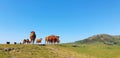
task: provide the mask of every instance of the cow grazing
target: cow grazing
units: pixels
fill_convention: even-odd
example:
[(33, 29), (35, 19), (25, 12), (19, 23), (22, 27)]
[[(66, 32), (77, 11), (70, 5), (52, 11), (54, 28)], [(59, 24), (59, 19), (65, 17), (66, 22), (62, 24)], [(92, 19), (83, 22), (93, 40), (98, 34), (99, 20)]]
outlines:
[(34, 31), (32, 31), (30, 35), (31, 43), (32, 41), (33, 45), (36, 38), (36, 35)]
[(37, 39), (36, 42), (37, 43), (39, 44), (40, 42), (41, 44), (42, 38), (39, 39)]
[(51, 35), (49, 37), (48, 35), (45, 39), (45, 43), (48, 44), (48, 43), (52, 44), (59, 43), (60, 42), (59, 37), (60, 36)]
[(6, 42), (6, 44), (10, 44), (10, 42)]
[(57, 42), (58, 45), (60, 42), (60, 40), (55, 41)]
[(59, 44), (60, 43), (59, 36), (55, 36), (53, 40), (53, 43), (55, 43)]
[(30, 44), (32, 42), (28, 39), (24, 39), (23, 42), (23, 44)]
[(23, 41), (23, 44), (26, 44), (27, 40), (25, 38)]
[(14, 42), (14, 44), (17, 44), (17, 42)]
[(52, 42), (50, 36), (47, 36), (45, 39), (45, 43), (48, 44), (50, 44)]
[(28, 38), (26, 41), (27, 44), (30, 44), (31, 42)]

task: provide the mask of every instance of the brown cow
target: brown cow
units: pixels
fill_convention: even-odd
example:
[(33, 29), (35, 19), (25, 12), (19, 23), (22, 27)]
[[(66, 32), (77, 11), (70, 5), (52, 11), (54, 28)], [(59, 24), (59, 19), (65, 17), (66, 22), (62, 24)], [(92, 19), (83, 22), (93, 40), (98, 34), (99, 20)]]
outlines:
[(57, 42), (58, 45), (60, 42), (59, 38), (56, 42)]
[(23, 42), (23, 44), (30, 44), (32, 42), (28, 39), (24, 39)]
[(54, 45), (55, 43), (59, 43), (60, 42), (59, 37), (60, 36), (54, 36), (53, 41)]
[(33, 45), (36, 38), (36, 35), (34, 31), (32, 31), (30, 35), (31, 43), (32, 41)]
[(28, 38), (26, 41), (27, 44), (30, 44), (31, 42)]
[(52, 41), (50, 36), (47, 36), (45, 39), (45, 43), (48, 44), (50, 44)]
[(59, 37), (60, 36), (51, 35), (49, 37), (48, 35), (45, 39), (45, 42), (46, 44), (51, 43), (52, 44), (59, 43), (60, 42)]
[(36, 42), (37, 43), (39, 44), (40, 42), (41, 44), (42, 38), (39, 39), (37, 39)]

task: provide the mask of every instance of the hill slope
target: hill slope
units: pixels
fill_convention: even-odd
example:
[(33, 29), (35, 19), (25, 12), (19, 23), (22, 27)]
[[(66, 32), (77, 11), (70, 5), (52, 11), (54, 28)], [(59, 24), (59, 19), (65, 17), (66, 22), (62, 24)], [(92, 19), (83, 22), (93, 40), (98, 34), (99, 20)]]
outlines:
[[(4, 44), (2, 45), (1, 43), (0, 48), (0, 57), (5, 58), (81, 58), (82, 57), (87, 58), (91, 57), (90, 58), (92, 57), (93, 58), (93, 56), (88, 56), (78, 53), (71, 49), (69, 49), (69, 47), (62, 45), (49, 45), (45, 46), (35, 45), (27, 44), (29, 45), (8, 45)], [(6, 49), (11, 49), (9, 50), (4, 50)]]
[[(30, 45), (32, 44), (26, 45), (12, 45), (0, 44), (0, 57), (5, 58), (120, 58), (120, 49), (119, 51), (120, 47), (120, 46), (116, 45), (112, 46), (102, 44), (98, 45), (94, 45), (78, 44), (77, 46), (73, 46), (73, 44), (68, 44), (52, 45), (41, 46), (39, 45)], [(10, 48), (12, 49), (8, 51), (9, 50), (5, 50), (9, 48)]]
[(96, 43), (97, 42), (98, 43), (111, 44), (120, 44), (120, 36), (114, 36), (106, 34), (98, 34), (100, 35), (95, 35), (90, 37), (83, 40), (77, 41), (74, 43), (83, 43), (87, 44)]

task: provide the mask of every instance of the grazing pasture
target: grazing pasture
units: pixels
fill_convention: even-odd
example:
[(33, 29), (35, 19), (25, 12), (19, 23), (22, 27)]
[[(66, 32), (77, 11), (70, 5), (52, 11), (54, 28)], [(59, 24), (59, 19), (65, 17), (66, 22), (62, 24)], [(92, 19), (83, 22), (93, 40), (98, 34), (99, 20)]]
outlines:
[[(49, 44), (44, 46), (36, 44), (32, 45), (34, 44), (25, 44), (27, 45), (23, 44), (22, 45), (18, 44), (14, 45), (15, 44), (6, 45), (8, 44), (0, 44), (0, 57), (5, 58), (120, 58), (120, 46), (116, 45), (111, 46), (102, 44), (97, 45), (93, 44), (89, 45), (83, 44), (75, 44), (73, 47), (73, 44), (61, 44), (51, 45)], [(11, 50), (6, 50), (6, 49), (10, 49)]]

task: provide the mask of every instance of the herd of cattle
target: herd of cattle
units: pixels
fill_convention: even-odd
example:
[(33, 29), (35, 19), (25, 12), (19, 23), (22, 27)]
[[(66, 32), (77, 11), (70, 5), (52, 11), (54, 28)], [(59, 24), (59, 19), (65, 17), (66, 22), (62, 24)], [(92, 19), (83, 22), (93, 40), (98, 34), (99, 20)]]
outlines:
[[(25, 39), (21, 42), (19, 43), (22, 44), (30, 44), (30, 43), (34, 44), (35, 40), (36, 40), (36, 43), (41, 43), (42, 39), (43, 38), (37, 39), (36, 38), (35, 30), (34, 32), (33, 30), (30, 34), (30, 39)], [(54, 35), (50, 35), (50, 36), (45, 37), (45, 44), (57, 44), (55, 43), (59, 44), (60, 42), (59, 36)], [(10, 44), (10, 42), (6, 42), (6, 44)], [(14, 44), (17, 44), (17, 42), (14, 42)]]

